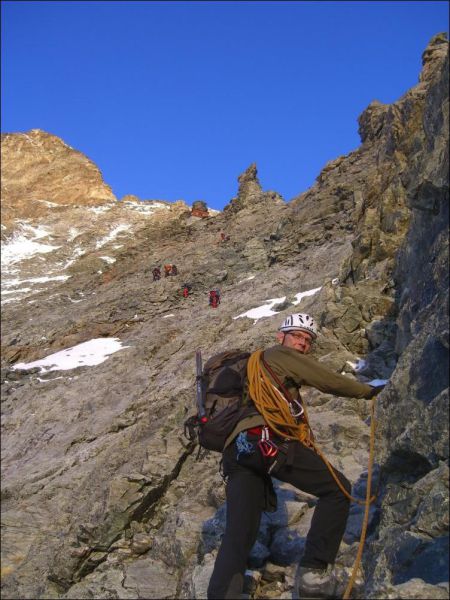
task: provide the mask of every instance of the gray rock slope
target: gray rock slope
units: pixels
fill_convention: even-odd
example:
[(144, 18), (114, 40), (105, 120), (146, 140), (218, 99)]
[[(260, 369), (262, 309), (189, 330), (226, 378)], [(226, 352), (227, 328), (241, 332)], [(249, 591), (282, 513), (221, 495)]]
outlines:
[[(31, 194), (27, 169), (42, 163), (42, 157), (24, 156), (25, 169), (7, 173), (14, 195), (1, 198), (10, 219), (2, 234), (2, 598), (203, 598), (225, 521), (224, 484), (218, 472), (219, 455), (211, 453), (197, 460), (197, 448), (183, 437), (183, 422), (193, 410), (194, 351), (201, 347), (204, 357), (231, 347), (255, 349), (273, 344), (276, 328), (286, 314), (296, 310), (314, 313), (322, 328), (315, 355), (332, 369), (360, 379), (391, 378), (377, 402), (376, 469), (378, 501), (371, 509), (364, 559), (351, 596), (362, 598), (448, 598), (448, 41), (439, 33), (425, 50), (419, 83), (391, 106), (374, 101), (359, 118), (361, 147), (326, 164), (313, 187), (286, 203), (276, 191), (262, 191), (254, 164), (239, 177), (237, 194), (221, 213), (206, 219), (193, 218), (185, 203), (118, 201), (96, 194), (95, 202), (65, 201), (57, 169), (48, 169), (54, 185), (38, 173), (45, 199)], [(278, 483), (278, 512), (265, 515), (249, 561), (247, 592), (252, 598), (291, 598), (297, 565), (314, 506), (315, 498)], [(364, 400), (335, 398), (310, 389), (304, 392), (316, 437), (328, 458), (350, 478), (357, 496), (364, 497), (367, 480), (370, 405)], [(91, 339), (119, 339), (123, 347), (96, 365), (43, 370), (33, 362)], [(354, 505), (337, 562), (341, 575), (340, 595), (349, 579), (360, 536), (363, 508)], [(152, 282), (152, 267), (175, 262), (180, 275)], [(216, 310), (208, 306), (207, 291), (219, 286), (223, 300)], [(9, 133), (7, 146), (27, 153), (27, 144), (17, 145)], [(90, 190), (93, 168), (88, 162), (88, 179), (78, 185)], [(192, 294), (183, 299), (180, 286), (188, 281)], [(27, 209), (27, 197), (45, 207)], [(45, 147), (47, 133), (32, 133)], [(66, 149), (57, 160), (74, 160)], [(230, 240), (221, 243), (220, 232), (226, 232)], [(51, 136), (53, 151), (61, 145)]]

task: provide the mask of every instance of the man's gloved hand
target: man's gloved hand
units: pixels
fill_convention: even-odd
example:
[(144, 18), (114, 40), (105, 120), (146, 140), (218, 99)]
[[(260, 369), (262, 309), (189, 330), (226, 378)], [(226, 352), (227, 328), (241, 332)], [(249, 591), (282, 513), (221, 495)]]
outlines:
[(370, 399), (377, 395), (385, 388), (386, 384), (382, 384), (382, 385), (373, 386), (372, 389), (367, 397), (367, 399)]

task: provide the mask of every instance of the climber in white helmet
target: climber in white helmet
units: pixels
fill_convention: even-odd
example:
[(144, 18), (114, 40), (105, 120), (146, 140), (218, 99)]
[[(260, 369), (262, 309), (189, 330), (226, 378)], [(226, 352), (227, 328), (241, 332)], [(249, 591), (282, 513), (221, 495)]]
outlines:
[[(271, 480), (272, 476), (318, 498), (298, 570), (297, 591), (300, 597), (317, 598), (332, 598), (337, 586), (333, 566), (346, 526), (349, 511), (351, 484), (344, 475), (332, 467), (341, 485), (341, 489), (322, 459), (307, 438), (303, 440), (280, 436), (280, 427), (276, 433), (270, 425), (277, 416), (277, 407), (271, 414), (260, 411), (240, 420), (227, 440), (223, 453), (223, 472), (227, 480), (226, 494), (227, 502), (226, 528), (208, 587), (208, 599), (238, 598), (242, 592), (247, 560), (258, 533), (262, 511), (273, 511), (276, 507), (276, 497)], [(285, 415), (288, 410), (295, 426), (309, 428), (305, 407), (299, 391), (302, 386), (315, 388), (325, 393), (352, 398), (371, 398), (382, 390), (383, 385), (376, 387), (355, 380), (335, 372), (308, 355), (319, 333), (313, 317), (304, 313), (294, 313), (285, 318), (276, 335), (279, 343), (265, 350), (261, 355), (262, 364), (275, 392), (275, 399), (280, 413)], [(248, 390), (250, 400), (257, 404)], [(247, 373), (250, 380), (249, 367)]]

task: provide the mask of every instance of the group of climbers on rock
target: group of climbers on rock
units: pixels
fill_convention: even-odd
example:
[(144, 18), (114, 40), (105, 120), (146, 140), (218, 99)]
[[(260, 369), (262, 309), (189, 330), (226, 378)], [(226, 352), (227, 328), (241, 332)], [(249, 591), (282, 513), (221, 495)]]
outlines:
[[(220, 291), (216, 288), (208, 292), (209, 304), (210, 308), (217, 308), (220, 303)], [(192, 289), (191, 285), (185, 282), (181, 287), (183, 297), (188, 298), (189, 294)]]
[[(220, 292), (217, 288), (209, 291), (208, 294), (209, 306), (212, 308), (217, 308), (220, 303)], [(164, 276), (166, 277), (178, 275), (178, 270), (175, 264), (169, 263), (164, 265)], [(191, 285), (187, 283), (183, 283), (181, 287), (181, 293), (184, 298), (188, 297), (192, 289)], [(152, 269), (153, 281), (157, 281), (161, 279), (161, 268), (158, 266)], [(224, 232), (220, 231), (220, 243), (230, 241), (230, 236)]]
[[(164, 273), (165, 277), (178, 275), (178, 270), (175, 264), (165, 264), (164, 267)], [(152, 269), (153, 281), (158, 281), (161, 277), (161, 268), (158, 266)]]
[[(212, 308), (217, 308), (220, 303), (220, 292), (217, 288), (211, 290), (208, 292), (209, 302), (209, 306)], [(178, 275), (178, 270), (175, 264), (164, 264), (164, 271), (165, 277)], [(188, 283), (183, 283), (181, 287), (181, 293), (184, 298), (188, 297), (193, 287)], [(152, 269), (153, 281), (158, 281), (161, 277), (161, 271), (160, 267), (155, 267)]]

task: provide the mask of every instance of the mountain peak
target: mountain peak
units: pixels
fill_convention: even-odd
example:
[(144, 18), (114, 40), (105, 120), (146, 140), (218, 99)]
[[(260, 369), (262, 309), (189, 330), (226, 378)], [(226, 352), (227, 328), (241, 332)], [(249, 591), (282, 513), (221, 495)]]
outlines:
[(49, 204), (95, 206), (115, 201), (116, 198), (109, 185), (105, 183), (98, 167), (83, 153), (74, 149), (57, 136), (38, 129), (32, 129), (24, 133), (6, 133), (1, 136), (2, 184), (2, 222), (6, 227), (14, 219), (36, 217), (48, 212)]

